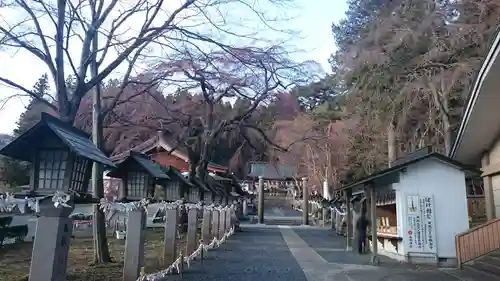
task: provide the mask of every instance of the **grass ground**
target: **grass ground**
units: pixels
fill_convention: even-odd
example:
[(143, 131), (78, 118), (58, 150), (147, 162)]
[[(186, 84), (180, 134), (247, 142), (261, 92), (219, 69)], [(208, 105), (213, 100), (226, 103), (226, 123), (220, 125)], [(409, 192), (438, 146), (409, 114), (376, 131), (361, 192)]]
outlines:
[[(93, 242), (92, 237), (76, 237), (71, 240), (70, 251), (68, 261), (67, 281), (116, 281), (121, 280), (125, 247), (125, 240), (118, 240), (112, 237), (108, 237), (109, 248), (114, 262), (109, 264), (92, 266), (94, 265), (89, 265), (93, 259)], [(0, 248), (0, 281), (23, 281), (28, 279), (32, 250), (32, 243), (24, 243), (20, 244), (6, 245)], [(145, 269), (146, 273), (156, 272), (164, 268), (162, 261), (164, 228), (152, 228), (146, 230), (145, 257)], [(178, 239), (178, 252), (185, 247), (185, 239)]]

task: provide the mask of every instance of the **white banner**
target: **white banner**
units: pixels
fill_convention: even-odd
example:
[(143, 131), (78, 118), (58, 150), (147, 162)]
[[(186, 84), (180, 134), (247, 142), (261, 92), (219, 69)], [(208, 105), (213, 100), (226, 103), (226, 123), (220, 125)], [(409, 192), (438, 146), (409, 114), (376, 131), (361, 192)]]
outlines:
[(437, 253), (436, 244), (436, 234), (434, 216), (434, 204), (432, 196), (418, 196), (410, 195), (406, 197), (406, 231), (404, 239), (408, 252), (433, 253)]

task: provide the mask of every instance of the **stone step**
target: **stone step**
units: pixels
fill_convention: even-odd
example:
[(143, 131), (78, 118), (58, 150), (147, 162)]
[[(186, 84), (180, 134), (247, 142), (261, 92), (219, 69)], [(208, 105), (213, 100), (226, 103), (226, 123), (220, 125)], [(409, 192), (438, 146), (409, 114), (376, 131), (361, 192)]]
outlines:
[(499, 250), (494, 252), (487, 255), (479, 258), (464, 265), (464, 268), (484, 275), (488, 275), (489, 280), (500, 280), (500, 254)]
[(264, 219), (264, 224), (269, 225), (288, 225), (297, 226), (302, 225), (302, 220), (286, 219), (276, 219), (268, 220)]
[(444, 272), (452, 276), (461, 281), (500, 281), (500, 278), (498, 277), (474, 268), (467, 265), (466, 265), (461, 269), (443, 269), (442, 272)]
[(489, 254), (488, 253), (488, 257), (495, 257), (500, 259), (500, 251), (495, 251)]
[(479, 270), (479, 271), (487, 273), (491, 275), (496, 276), (500, 278), (500, 267), (497, 265), (491, 263), (487, 260), (485, 259), (480, 259), (482, 260), (477, 260), (472, 263), (473, 264), (467, 265), (467, 266), (471, 268)]

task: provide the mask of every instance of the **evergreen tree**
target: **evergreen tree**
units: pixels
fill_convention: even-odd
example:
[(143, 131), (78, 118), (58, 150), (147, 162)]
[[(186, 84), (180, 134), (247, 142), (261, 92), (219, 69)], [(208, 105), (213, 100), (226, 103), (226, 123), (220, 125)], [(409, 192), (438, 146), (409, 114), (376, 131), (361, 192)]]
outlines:
[(75, 76), (71, 75), (69, 75), (66, 79), (65, 81), (67, 89), (68, 95), (68, 97), (71, 97), (72, 93), (74, 92), (77, 86), (77, 80)]
[(30, 179), (29, 176), (30, 163), (24, 162), (7, 157), (0, 160), (4, 162), (4, 168), (3, 172), (2, 177), (7, 186), (11, 188), (29, 184)]
[(43, 98), (47, 95), (50, 89), (49, 78), (47, 74), (43, 74), (38, 80), (35, 84), (33, 88), (33, 92), (37, 95), (37, 98), (31, 98), (31, 99), (25, 111), (21, 114), (19, 119), (17, 123), (17, 127), (14, 131), (14, 136), (16, 137), (24, 133), (39, 121), (41, 114), (46, 108), (45, 104), (38, 99), (39, 98)]
[[(17, 137), (21, 135), (28, 130), (40, 120), (41, 114), (47, 108), (45, 104), (41, 102), (38, 98), (44, 98), (48, 93), (50, 89), (49, 82), (49, 78), (47, 74), (43, 74), (38, 80), (33, 87), (33, 91), (37, 97), (32, 97), (25, 111), (21, 114), (17, 124), (17, 128), (14, 129), (14, 136)], [(3, 158), (4, 166), (3, 179), (9, 187), (15, 187), (29, 184), (29, 173), (30, 165), (29, 163), (16, 160), (9, 158)]]

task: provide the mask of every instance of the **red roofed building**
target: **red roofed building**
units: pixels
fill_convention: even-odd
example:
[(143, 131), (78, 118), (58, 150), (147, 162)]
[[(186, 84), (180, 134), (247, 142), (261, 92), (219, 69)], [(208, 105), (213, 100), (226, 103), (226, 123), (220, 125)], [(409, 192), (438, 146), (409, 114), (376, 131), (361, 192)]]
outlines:
[[(111, 157), (112, 162), (119, 162), (126, 158), (130, 151), (140, 152), (151, 156), (151, 158), (162, 166), (166, 166), (170, 165), (178, 169), (182, 172), (189, 172), (189, 160), (187, 156), (187, 153), (183, 148), (175, 147), (167, 141), (163, 132), (158, 132), (158, 134), (143, 143), (136, 146), (129, 150)], [(208, 171), (214, 173), (226, 173), (228, 169), (227, 167), (216, 164), (217, 163), (210, 162), (208, 166)]]

